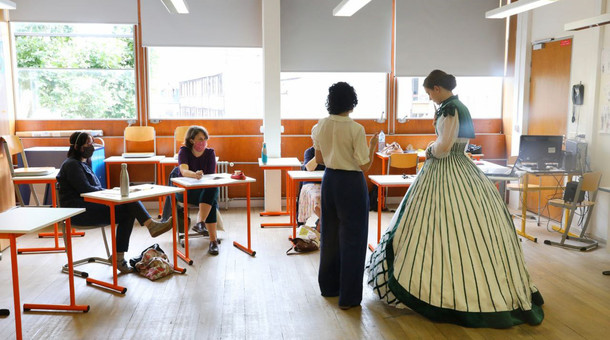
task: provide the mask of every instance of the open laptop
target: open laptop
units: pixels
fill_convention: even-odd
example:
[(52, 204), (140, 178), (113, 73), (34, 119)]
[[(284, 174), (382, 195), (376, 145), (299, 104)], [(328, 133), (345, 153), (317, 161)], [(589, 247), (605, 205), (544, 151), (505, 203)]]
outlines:
[(126, 152), (122, 154), (123, 159), (124, 158), (147, 158), (154, 157), (156, 153), (152, 152)]

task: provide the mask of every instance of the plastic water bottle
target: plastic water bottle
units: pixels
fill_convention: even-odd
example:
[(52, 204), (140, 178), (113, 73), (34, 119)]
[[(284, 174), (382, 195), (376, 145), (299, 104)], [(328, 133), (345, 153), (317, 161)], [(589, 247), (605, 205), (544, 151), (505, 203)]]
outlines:
[(128, 197), (129, 195), (129, 177), (126, 163), (122, 163), (121, 165), (120, 180), (120, 188), (121, 196), (124, 197)]
[(379, 134), (378, 139), (378, 151), (382, 151), (385, 147), (385, 135), (383, 131), (382, 130)]
[(262, 147), (261, 154), (261, 159), (263, 164), (266, 164), (268, 159), (267, 154), (266, 142), (265, 144), (264, 142)]

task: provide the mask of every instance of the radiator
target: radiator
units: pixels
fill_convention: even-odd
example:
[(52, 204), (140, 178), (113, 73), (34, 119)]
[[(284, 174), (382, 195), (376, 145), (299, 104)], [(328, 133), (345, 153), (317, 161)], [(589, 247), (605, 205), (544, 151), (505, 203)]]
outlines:
[[(218, 200), (219, 208), (221, 203), (224, 203), (224, 207), (226, 211), (228, 208), (229, 201), (228, 190), (228, 186), (221, 186), (219, 189), (219, 196)], [(216, 163), (216, 173), (229, 173), (229, 170), (230, 162), (226, 161), (220, 161)]]

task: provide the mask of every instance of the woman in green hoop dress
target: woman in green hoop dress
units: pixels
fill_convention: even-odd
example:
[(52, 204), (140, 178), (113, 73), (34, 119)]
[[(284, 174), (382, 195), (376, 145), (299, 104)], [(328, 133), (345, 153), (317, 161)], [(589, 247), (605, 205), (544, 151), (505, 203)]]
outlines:
[(431, 100), (439, 106), (435, 116), (435, 127), (437, 138), (426, 150), (427, 160), (407, 192), (368, 264), (368, 280), (377, 295), (390, 305), (409, 308), (434, 321), (452, 323), (468, 327), (506, 328), (523, 323), (535, 325), (543, 321), (542, 296), (531, 281), (511, 216), (494, 185), (464, 153), (470, 138), (474, 138), (474, 128), (468, 109), (452, 92), (456, 85), (455, 77), (435, 69), (425, 80), (423, 85)]

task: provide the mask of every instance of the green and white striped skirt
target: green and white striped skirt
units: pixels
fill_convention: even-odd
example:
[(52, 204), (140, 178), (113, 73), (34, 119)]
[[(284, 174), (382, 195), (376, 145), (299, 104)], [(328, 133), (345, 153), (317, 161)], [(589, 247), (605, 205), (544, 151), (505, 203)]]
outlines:
[(447, 158), (427, 160), (416, 179), (407, 192), (368, 264), (368, 281), (380, 298), (389, 304), (399, 307), (408, 307), (434, 321), (453, 323), (469, 327), (507, 328), (517, 324), (528, 323), (533, 325), (541, 323), (544, 316), (542, 308), (543, 299), (531, 280), (525, 264), (522, 251), (512, 218), (495, 186), (464, 153), (465, 143), (456, 143)]

